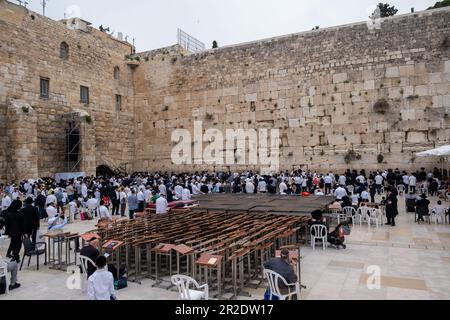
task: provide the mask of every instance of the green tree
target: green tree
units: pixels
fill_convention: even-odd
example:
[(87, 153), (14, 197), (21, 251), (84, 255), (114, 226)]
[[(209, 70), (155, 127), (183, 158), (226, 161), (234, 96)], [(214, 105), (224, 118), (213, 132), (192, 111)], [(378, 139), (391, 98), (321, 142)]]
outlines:
[(215, 39), (213, 42), (213, 46), (212, 47), (213, 49), (218, 48), (218, 43)]
[(450, 6), (450, 0), (442, 0), (444, 1), (435, 2), (437, 3), (433, 6), (428, 8), (428, 10), (433, 9), (440, 8), (448, 6)]
[(392, 6), (387, 3), (379, 3), (377, 6), (377, 7), (380, 11), (380, 17), (382, 18), (392, 16), (394, 16), (398, 11), (399, 10), (394, 7), (396, 6)]

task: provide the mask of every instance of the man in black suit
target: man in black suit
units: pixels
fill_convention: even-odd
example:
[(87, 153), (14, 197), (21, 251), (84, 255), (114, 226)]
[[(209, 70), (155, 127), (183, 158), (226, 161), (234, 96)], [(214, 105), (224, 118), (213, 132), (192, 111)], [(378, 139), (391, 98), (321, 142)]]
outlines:
[(119, 189), (120, 188), (116, 187), (115, 188), (110, 194), (110, 196), (112, 204), (112, 215), (119, 215), (120, 199), (120, 194)]
[[(98, 248), (100, 247), (100, 241), (97, 237), (93, 237), (88, 241), (88, 245), (82, 248), (79, 255), (84, 256), (90, 258), (91, 260), (95, 262), (100, 253)], [(113, 275), (115, 280), (118, 280), (117, 275), (117, 269), (114, 265), (110, 264), (108, 264), (108, 271), (110, 271)], [(95, 272), (97, 268), (89, 262), (88, 265), (87, 272), (88, 274), (88, 278)], [(118, 271), (120, 272), (120, 276), (124, 274), (126, 269), (122, 268)]]
[(10, 206), (7, 210), (8, 214), (7, 214), (5, 223), (6, 229), (6, 233), (11, 239), (10, 245), (7, 251), (7, 257), (12, 257), (12, 261), (20, 262), (20, 258), (19, 254), (21, 249), (22, 243), (22, 237), (24, 233), (24, 221), (23, 214), (19, 211), (22, 207), (22, 202), (19, 200), (14, 200)]
[[(289, 261), (289, 252), (286, 248), (281, 251), (281, 258), (274, 258), (264, 263), (264, 268), (271, 270), (281, 275), (285, 279), (287, 283), (292, 284), (297, 283), (298, 278), (292, 266)], [(282, 294), (286, 294), (290, 289), (281, 281), (279, 281), (278, 285)]]
[(40, 222), (38, 209), (34, 206), (33, 205), (33, 199), (30, 197), (25, 200), (25, 207), (20, 211), (23, 213), (24, 223), (24, 233), (27, 237), (31, 237), (33, 244), (36, 243), (36, 239), (37, 231), (38, 230), (40, 226)]
[[(98, 249), (100, 244), (99, 239), (95, 237), (93, 237), (88, 241), (88, 245), (82, 248), (79, 255), (84, 256), (90, 258), (91, 260), (95, 262), (100, 253)], [(89, 261), (87, 268), (88, 278), (96, 271), (96, 266), (91, 264)]]

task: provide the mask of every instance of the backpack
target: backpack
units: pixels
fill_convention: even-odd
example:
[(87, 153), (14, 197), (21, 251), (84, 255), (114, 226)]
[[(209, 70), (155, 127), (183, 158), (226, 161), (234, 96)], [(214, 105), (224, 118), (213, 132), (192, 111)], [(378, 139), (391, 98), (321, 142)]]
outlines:
[(114, 286), (115, 290), (119, 290), (127, 287), (127, 279), (126, 277), (122, 277), (119, 279), (114, 281)]

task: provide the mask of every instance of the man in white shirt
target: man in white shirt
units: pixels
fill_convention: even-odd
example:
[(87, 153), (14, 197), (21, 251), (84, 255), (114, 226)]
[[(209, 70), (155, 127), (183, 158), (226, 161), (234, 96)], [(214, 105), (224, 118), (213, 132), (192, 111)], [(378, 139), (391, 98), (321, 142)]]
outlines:
[(167, 191), (166, 187), (163, 183), (162, 181), (159, 186), (159, 193), (164, 195), (167, 196)]
[(382, 194), (381, 193), (381, 190), (384, 179), (383, 176), (378, 173), (375, 177), (376, 190), (377, 190), (378, 195)]
[(156, 214), (165, 214), (167, 213), (168, 203), (165, 195), (164, 194), (160, 194), (160, 196), (156, 201)]
[(106, 301), (111, 300), (117, 300), (114, 288), (114, 278), (111, 272), (108, 271), (106, 260), (105, 256), (99, 255), (95, 262), (97, 269), (89, 278), (88, 281), (87, 295), (89, 300), (102, 300)]
[(339, 185), (341, 186), (345, 186), (346, 184), (346, 176), (344, 175), (340, 175), (338, 181)]
[(416, 189), (417, 179), (412, 173), (409, 177), (409, 184), (410, 192), (411, 190), (414, 194), (416, 193)]
[(146, 203), (150, 203), (151, 201), (152, 194), (150, 186), (147, 186), (144, 192), (144, 198)]
[(111, 214), (109, 212), (108, 208), (104, 205), (104, 201), (102, 200), (100, 201), (99, 216), (100, 220), (107, 221), (107, 222), (111, 222), (112, 220)]
[(338, 200), (342, 200), (343, 197), (347, 196), (347, 193), (345, 189), (341, 186), (339, 186), (335, 191), (334, 195), (337, 199)]
[(286, 195), (286, 192), (288, 188), (287, 187), (286, 183), (283, 181), (282, 181), (279, 186), (279, 189), (280, 195)]
[(257, 187), (258, 189), (258, 193), (267, 193), (267, 183), (264, 181), (265, 180), (261, 178), (259, 182)]
[(183, 201), (187, 201), (191, 199), (191, 193), (189, 189), (188, 188), (184, 188), (182, 192), (182, 199)]
[(255, 187), (251, 180), (250, 179), (246, 182), (245, 189), (247, 194), (253, 194), (255, 190)]
[(137, 193), (138, 207), (138, 211), (136, 212), (144, 212), (144, 209), (145, 197), (143, 192), (142, 189), (139, 189), (139, 192)]
[(323, 178), (324, 179), (325, 189), (325, 195), (327, 195), (331, 193), (331, 188), (333, 179), (332, 178), (330, 175), (331, 174), (326, 174), (328, 175)]
[(69, 213), (71, 221), (74, 221), (76, 216), (78, 213), (78, 206), (75, 200), (71, 200), (73, 201), (69, 202)]
[(51, 203), (48, 207), (47, 205), (46, 211), (48, 218), (51, 219), (58, 215), (57, 209), (55, 207), (53, 203)]
[(178, 199), (182, 199), (182, 197), (183, 187), (179, 184), (178, 183), (175, 187), (174, 192), (175, 190), (175, 195)]
[(404, 174), (402, 177), (403, 183), (405, 187), (406, 193), (409, 193), (409, 176), (405, 171)]
[(58, 214), (53, 217), (48, 219), (48, 230), (50, 231), (54, 231), (61, 230), (65, 227), (64, 226), (68, 224), (68, 221), (67, 216), (61, 223), (61, 219), (59, 215)]
[(356, 181), (361, 184), (364, 184), (365, 183), (365, 179), (363, 175), (360, 175), (356, 177)]
[(86, 203), (87, 208), (90, 212), (90, 213), (95, 215), (96, 217), (97, 215), (97, 209), (99, 205), (99, 201), (95, 198), (89, 198), (87, 202)]
[(86, 200), (88, 196), (88, 190), (86, 184), (83, 182), (81, 186), (81, 192), (83, 199), (85, 199)]
[(19, 199), (21, 193), (20, 192), (18, 189), (19, 188), (15, 188), (11, 195), (11, 197), (13, 201)]
[(53, 195), (55, 194), (49, 194), (48, 196), (47, 194), (46, 200), (46, 204), (47, 206), (51, 204), (55, 206), (56, 206), (57, 202), (57, 200), (55, 196)]
[(9, 195), (5, 193), (3, 195), (3, 199), (2, 199), (0, 211), (4, 211), (4, 210), (8, 209), (12, 202), (12, 201)]
[(369, 199), (370, 195), (367, 191), (366, 188), (363, 192), (362, 190), (361, 197), (361, 202), (369, 202)]

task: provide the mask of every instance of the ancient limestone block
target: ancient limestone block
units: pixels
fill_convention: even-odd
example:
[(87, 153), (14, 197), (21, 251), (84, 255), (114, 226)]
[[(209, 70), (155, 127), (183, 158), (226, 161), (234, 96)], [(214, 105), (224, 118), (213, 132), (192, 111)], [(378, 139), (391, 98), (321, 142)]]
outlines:
[(410, 143), (423, 143), (428, 142), (427, 135), (427, 133), (425, 132), (411, 131), (407, 133), (407, 142)]
[(348, 78), (348, 77), (347, 73), (337, 73), (339, 74), (334, 74), (333, 77), (333, 83), (340, 83), (345, 82)]
[(390, 67), (386, 68), (386, 75), (384, 75), (388, 78), (400, 77), (399, 76), (399, 67)]

